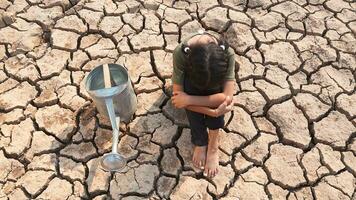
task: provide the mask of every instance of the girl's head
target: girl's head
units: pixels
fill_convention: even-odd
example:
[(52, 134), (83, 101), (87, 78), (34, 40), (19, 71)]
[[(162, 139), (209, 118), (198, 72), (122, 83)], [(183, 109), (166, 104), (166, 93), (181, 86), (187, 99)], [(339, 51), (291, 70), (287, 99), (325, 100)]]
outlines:
[(182, 49), (187, 57), (186, 69), (187, 71), (187, 77), (194, 86), (200, 89), (208, 89), (217, 87), (222, 86), (227, 70), (228, 65), (227, 50), (228, 47), (226, 43), (221, 40), (217, 40), (216, 38), (212, 36), (207, 34), (202, 34), (204, 35), (199, 35), (192, 39), (193, 41), (187, 45), (183, 45)]

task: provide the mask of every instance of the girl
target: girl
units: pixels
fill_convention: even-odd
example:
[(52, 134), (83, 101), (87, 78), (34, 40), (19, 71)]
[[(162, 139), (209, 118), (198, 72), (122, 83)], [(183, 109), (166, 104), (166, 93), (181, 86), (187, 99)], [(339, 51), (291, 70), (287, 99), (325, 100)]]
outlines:
[(219, 159), (218, 153), (219, 141), (219, 129), (224, 127), (224, 114), (232, 110), (235, 79), (235, 62), (233, 49), (228, 47), (227, 43), (205, 32), (199, 32), (187, 38), (175, 48), (173, 55), (173, 73), (172, 77), (173, 87), (173, 93), (172, 102), (175, 107), (180, 108), (185, 108), (188, 120), (191, 128), (192, 142), (195, 146), (193, 156), (193, 166), (203, 169), (206, 176), (213, 177), (218, 173)]

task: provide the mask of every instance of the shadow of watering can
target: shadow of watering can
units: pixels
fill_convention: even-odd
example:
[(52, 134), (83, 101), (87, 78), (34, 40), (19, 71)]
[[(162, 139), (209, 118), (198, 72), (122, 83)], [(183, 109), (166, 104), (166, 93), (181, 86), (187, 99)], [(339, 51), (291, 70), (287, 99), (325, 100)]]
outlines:
[(109, 118), (113, 129), (112, 148), (112, 152), (104, 155), (101, 161), (102, 168), (107, 171), (119, 171), (126, 166), (126, 159), (117, 152), (119, 133), (119, 125), (120, 121), (127, 123), (130, 121), (137, 107), (137, 99), (130, 81), (127, 70), (123, 66), (115, 64), (105, 64), (96, 67), (89, 73), (85, 81), (85, 88), (93, 100), (100, 114), (101, 114)]

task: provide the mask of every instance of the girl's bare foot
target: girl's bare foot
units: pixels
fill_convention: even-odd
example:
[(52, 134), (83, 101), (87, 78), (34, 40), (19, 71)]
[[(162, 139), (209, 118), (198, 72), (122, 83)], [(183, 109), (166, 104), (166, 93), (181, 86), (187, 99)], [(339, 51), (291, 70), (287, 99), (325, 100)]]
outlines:
[(193, 164), (196, 168), (203, 169), (204, 169), (205, 163), (206, 158), (207, 146), (195, 146), (194, 148), (193, 159), (192, 157)]
[(219, 143), (219, 129), (215, 130), (209, 130), (209, 142), (208, 146), (206, 162), (204, 171), (204, 175), (210, 178), (214, 177), (218, 173), (219, 161), (219, 149), (218, 151)]
[(208, 148), (206, 162), (205, 166), (204, 175), (210, 178), (214, 177), (218, 173), (219, 161), (219, 157), (218, 148), (209, 148), (209, 145)]

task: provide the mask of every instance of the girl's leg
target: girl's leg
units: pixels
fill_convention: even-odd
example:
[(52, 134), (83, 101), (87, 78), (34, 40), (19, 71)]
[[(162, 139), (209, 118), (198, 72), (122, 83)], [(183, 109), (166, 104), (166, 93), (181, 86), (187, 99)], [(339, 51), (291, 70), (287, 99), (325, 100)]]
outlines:
[(209, 129), (208, 140), (207, 155), (205, 167), (204, 171), (204, 175), (205, 175), (211, 178), (215, 176), (218, 172), (219, 162), (219, 148), (218, 150), (219, 144), (219, 136), (220, 130), (218, 129), (213, 129), (215, 130)]
[(205, 164), (206, 156), (208, 141), (208, 134), (207, 129), (205, 125), (204, 115), (202, 114), (187, 110), (186, 111), (187, 117), (190, 125), (191, 131), (191, 140), (194, 145), (193, 158), (192, 157), (193, 165), (196, 167), (201, 169), (204, 168)]
[(219, 140), (220, 128), (223, 128), (225, 123), (224, 120), (224, 115), (217, 117), (211, 117), (207, 116), (206, 119), (206, 123), (209, 129), (208, 140), (208, 146), (206, 163), (205, 167), (204, 174), (209, 177), (213, 177), (218, 173), (219, 161), (219, 149), (218, 151), (219, 145)]

